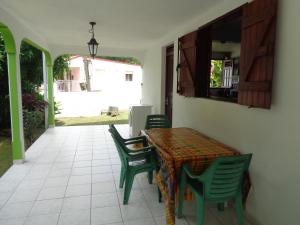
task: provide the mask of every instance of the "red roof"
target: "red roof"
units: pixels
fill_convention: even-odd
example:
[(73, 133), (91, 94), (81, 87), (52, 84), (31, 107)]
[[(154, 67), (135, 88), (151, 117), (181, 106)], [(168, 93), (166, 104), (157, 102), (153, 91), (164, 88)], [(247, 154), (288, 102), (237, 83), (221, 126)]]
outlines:
[[(115, 63), (128, 65), (137, 66), (141, 67), (141, 65), (129, 63), (124, 62), (120, 61), (111, 60), (107, 59), (97, 58), (92, 59), (89, 57), (87, 57), (91, 60), (103, 61)], [(77, 55), (73, 55), (75, 56), (71, 56), (70, 59), (71, 60), (82, 57), (83, 56)]]

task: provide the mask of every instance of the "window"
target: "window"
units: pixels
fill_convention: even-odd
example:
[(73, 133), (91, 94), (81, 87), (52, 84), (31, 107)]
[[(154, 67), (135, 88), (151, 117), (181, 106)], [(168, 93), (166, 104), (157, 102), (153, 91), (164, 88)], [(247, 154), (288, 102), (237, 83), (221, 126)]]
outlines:
[(177, 72), (177, 92), (181, 95), (188, 97), (203, 97), (235, 102), (252, 107), (270, 108), (271, 104), (271, 91), (273, 70), (276, 22), (277, 0), (255, 0), (201, 27), (197, 30), (185, 35), (178, 40), (178, 45), (179, 52)]
[(125, 81), (132, 81), (133, 79), (133, 74), (131, 73), (126, 73), (125, 76)]
[[(240, 9), (235, 12), (231, 13), (223, 18), (215, 22), (211, 26), (211, 60), (210, 85), (208, 95), (208, 97), (225, 101), (237, 102), (238, 98), (238, 88), (239, 74), (233, 74), (233, 61), (238, 60), (240, 56), (241, 40), (241, 28), (242, 10)], [(240, 65), (235, 65), (238, 67)]]

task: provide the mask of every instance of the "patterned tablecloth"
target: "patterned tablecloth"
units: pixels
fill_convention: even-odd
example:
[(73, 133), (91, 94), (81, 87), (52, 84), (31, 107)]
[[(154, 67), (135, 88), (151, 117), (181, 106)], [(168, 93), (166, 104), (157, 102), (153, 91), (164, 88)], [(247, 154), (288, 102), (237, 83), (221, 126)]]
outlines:
[[(157, 182), (162, 194), (166, 208), (166, 213), (167, 225), (175, 225), (175, 214), (176, 194), (178, 187), (181, 167), (183, 163), (187, 163), (192, 170), (196, 173), (202, 173), (211, 163), (216, 158), (222, 156), (230, 156), (240, 154), (233, 149), (190, 128), (156, 128), (148, 130), (143, 130), (142, 134), (146, 136), (149, 142), (156, 147), (160, 162), (160, 168), (156, 176)], [(186, 192), (186, 199), (191, 199), (192, 197), (191, 192)]]

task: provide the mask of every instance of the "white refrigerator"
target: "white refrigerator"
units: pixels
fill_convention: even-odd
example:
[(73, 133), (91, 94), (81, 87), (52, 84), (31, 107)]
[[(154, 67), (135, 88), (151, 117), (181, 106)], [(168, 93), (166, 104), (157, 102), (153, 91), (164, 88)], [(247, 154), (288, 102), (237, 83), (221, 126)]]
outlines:
[(129, 131), (130, 137), (135, 137), (139, 135), (141, 130), (145, 128), (145, 126), (147, 115), (150, 115), (152, 110), (152, 106), (150, 105), (133, 105), (135, 106), (131, 106), (129, 110)]

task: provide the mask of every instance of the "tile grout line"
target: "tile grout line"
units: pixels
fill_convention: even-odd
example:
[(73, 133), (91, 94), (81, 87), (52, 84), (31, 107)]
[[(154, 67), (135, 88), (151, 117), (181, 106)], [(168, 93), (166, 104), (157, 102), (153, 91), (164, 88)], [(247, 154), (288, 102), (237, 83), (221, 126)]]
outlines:
[[(66, 193), (68, 186), (72, 171), (74, 163), (75, 157), (77, 153), (78, 144), (78, 140), (77, 138), (76, 149), (75, 153), (73, 157), (72, 165), (70, 173), (68, 177), (68, 181), (66, 187), (64, 195), (63, 199), (62, 197), (63, 201), (59, 212), (59, 215), (57, 221), (57, 225), (58, 225), (61, 217), (62, 209), (64, 204), (65, 196), (66, 198)], [(64, 141), (65, 144), (66, 140), (66, 138)]]
[[(27, 202), (31, 202), (33, 203), (29, 211), (27, 212), (29, 212), (25, 217), (21, 217), (25, 219), (24, 220), (22, 224), (23, 225), (27, 222), (26, 221), (30, 216), (30, 214), (39, 195), (41, 191), (46, 179), (44, 179), (43, 182), (41, 189), (40, 189), (38, 194), (37, 195), (35, 200), (33, 201), (24, 201), (21, 203)], [(5, 205), (8, 204), (9, 199), (10, 199), (20, 185), (30, 173), (35, 165), (37, 165), (37, 162), (35, 161), (31, 161), (33, 162), (31, 168), (30, 166), (30, 170), (28, 172), (23, 178), (14, 190), (14, 192), (10, 197), (5, 204)], [(41, 157), (42, 153), (40, 153), (38, 159)], [(41, 151), (40, 149), (39, 152), (42, 151), (44, 151), (44, 147)], [(45, 163), (43, 164), (48, 164), (49, 163)], [(49, 169), (49, 171), (48, 174), (50, 171)], [(42, 164), (44, 163), (40, 163)], [(33, 180), (35, 180), (34, 178)], [(25, 162), (26, 164), (26, 161)]]
[[(24, 218), (24, 220), (22, 224), (22, 225), (26, 223), (26, 221), (30, 216), (30, 214), (39, 195), (45, 183), (47, 175), (50, 173), (51, 169), (50, 169), (45, 178), (44, 180), (43, 178), (43, 183), (41, 188), (34, 201), (22, 201), (25, 202), (31, 202), (33, 203), (30, 209), (28, 214), (24, 217), (21, 218)], [(32, 170), (35, 165), (39, 165), (36, 161), (32, 161), (32, 167), (31, 165), (30, 169), (27, 174), (23, 177), (22, 181), (20, 181), (20, 182), (15, 189), (15, 191), (25, 179)], [(42, 156), (42, 153), (40, 153), (38, 158), (37, 156), (37, 160), (38, 159)], [(51, 163), (40, 163), (42, 165), (49, 164)], [(43, 149), (38, 151), (44, 151), (44, 148), (40, 148)], [(31, 179), (34, 180), (39, 180), (37, 179)], [(6, 201), (5, 206), (7, 203)], [(13, 195), (15, 193), (14, 191)], [(11, 197), (8, 199), (9, 200)]]
[[(27, 173), (19, 182), (16, 186), (17, 187), (13, 188), (11, 193), (9, 197), (5, 202), (0, 208), (0, 210), (5, 206), (10, 203), (7, 202), (11, 199), (11, 198), (13, 194), (15, 194), (16, 191), (20, 185), (25, 179), (32, 170), (32, 169), (36, 163), (35, 161), (30, 167), (30, 168)], [(27, 202), (31, 202), (29, 201), (24, 201)], [(26, 163), (26, 159), (25, 162), (23, 163)], [(28, 151), (30, 149), (29, 147)], [(13, 166), (15, 166), (14, 164)], [(8, 172), (7, 170), (6, 172)], [(40, 154), (39, 155), (40, 157)]]
[(90, 166), (91, 170), (91, 185), (90, 189), (91, 187), (90, 202), (90, 225), (92, 224), (92, 201), (93, 187), (92, 188), (93, 184), (93, 179), (92, 168), (92, 164), (94, 156), (94, 143), (92, 143), (92, 153), (91, 168)]
[[(152, 216), (152, 218), (155, 224), (158, 225), (159, 225), (155, 219), (155, 217), (151, 210), (147, 200), (146, 201), (146, 197), (143, 190), (142, 191), (142, 187), (141, 190), (143, 197), (145, 200), (147, 207), (149, 210)], [(153, 177), (154, 179), (154, 176)]]
[[(115, 193), (117, 197), (118, 201), (118, 205), (122, 221), (122, 224), (124, 225), (124, 220), (121, 208), (121, 202), (119, 196), (117, 192), (118, 191), (117, 188), (119, 186), (116, 186), (116, 183), (114, 175), (113, 176), (113, 181), (116, 189)], [(108, 143), (107, 142), (108, 138), (106, 133), (104, 130), (105, 136), (105, 140), (106, 146), (106, 148)], [(110, 161), (110, 165), (111, 167), (111, 163)], [(113, 175), (113, 170), (112, 173)], [(109, 151), (111, 151), (110, 149)]]

